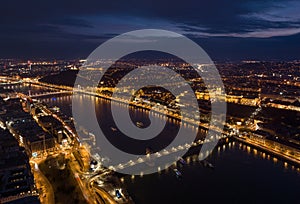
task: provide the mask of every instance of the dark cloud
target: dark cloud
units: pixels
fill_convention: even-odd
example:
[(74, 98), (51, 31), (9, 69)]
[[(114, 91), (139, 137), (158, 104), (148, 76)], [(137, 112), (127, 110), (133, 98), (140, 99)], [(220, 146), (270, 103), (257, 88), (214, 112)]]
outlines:
[[(171, 30), (187, 35), (204, 47), (213, 58), (278, 58), (282, 59), (293, 58), (299, 58), (300, 49), (296, 46), (300, 41), (299, 37), (300, 29), (300, 17), (299, 13), (300, 5), (297, 1), (286, 1), (230, 0), (225, 1), (221, 0), (201, 1), (196, 0), (150, 1), (132, 0), (124, 1), (120, 0), (104, 1), (100, 0), (84, 1), (79, 0), (67, 1), (56, 0), (46, 1), (31, 0), (27, 1), (10, 0), (1, 3), (0, 12), (0, 57), (58, 57), (62, 58), (77, 57), (85, 57), (103, 41), (121, 33), (137, 29), (150, 28), (157, 28)], [(279, 55), (279, 50), (286, 51)]]

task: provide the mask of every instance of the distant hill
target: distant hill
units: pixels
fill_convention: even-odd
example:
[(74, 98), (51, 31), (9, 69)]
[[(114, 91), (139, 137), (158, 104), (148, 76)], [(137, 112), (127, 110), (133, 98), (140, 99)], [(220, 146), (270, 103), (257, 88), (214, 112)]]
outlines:
[(54, 84), (62, 85), (71, 86), (73, 87), (78, 73), (78, 70), (72, 70), (68, 71), (64, 71), (58, 74), (52, 75), (47, 76), (39, 80), (42, 82), (44, 82)]

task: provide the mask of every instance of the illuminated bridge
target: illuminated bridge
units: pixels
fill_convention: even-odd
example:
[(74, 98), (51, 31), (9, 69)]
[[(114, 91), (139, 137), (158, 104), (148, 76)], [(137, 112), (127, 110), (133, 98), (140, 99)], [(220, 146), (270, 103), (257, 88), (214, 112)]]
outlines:
[(45, 97), (50, 96), (64, 94), (71, 94), (74, 92), (70, 91), (68, 91), (60, 90), (62, 91), (50, 92), (35, 93), (31, 94), (31, 92), (28, 96), (31, 98)]

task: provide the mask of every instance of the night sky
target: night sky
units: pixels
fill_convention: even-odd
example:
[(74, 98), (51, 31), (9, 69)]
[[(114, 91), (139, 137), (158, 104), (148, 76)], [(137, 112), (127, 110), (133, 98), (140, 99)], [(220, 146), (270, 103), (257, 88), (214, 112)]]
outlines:
[(1, 2), (0, 11), (0, 58), (57, 58), (61, 59), (74, 58), (84, 58), (104, 41), (115, 36), (132, 30), (149, 28), (164, 29), (177, 32), (186, 36), (197, 42), (200, 46), (206, 50), (213, 60), (240, 60), (247, 59), (270, 60), (285, 60), (300, 59), (300, 1), (277, 0), (262, 0), (258, 1), (242, 0), (214, 0), (204, 1), (196, 0), (174, 1), (118, 0), (73, 1), (61, 0), (21, 0), (7, 0)]

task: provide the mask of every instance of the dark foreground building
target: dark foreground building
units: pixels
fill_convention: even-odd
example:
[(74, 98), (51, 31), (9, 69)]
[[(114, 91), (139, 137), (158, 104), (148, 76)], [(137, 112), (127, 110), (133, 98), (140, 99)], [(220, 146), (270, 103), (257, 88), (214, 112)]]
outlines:
[(40, 203), (39, 200), (38, 195), (35, 188), (33, 175), (32, 175), (28, 157), (24, 148), (19, 146), (18, 141), (6, 130), (0, 129), (0, 203)]

